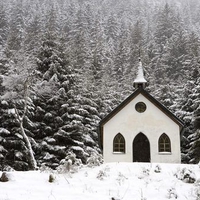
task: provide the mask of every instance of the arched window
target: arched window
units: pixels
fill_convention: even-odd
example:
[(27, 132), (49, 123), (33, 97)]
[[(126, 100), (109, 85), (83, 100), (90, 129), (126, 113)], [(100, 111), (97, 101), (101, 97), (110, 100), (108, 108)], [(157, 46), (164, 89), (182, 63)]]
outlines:
[(123, 135), (119, 133), (114, 137), (113, 144), (113, 152), (118, 152), (125, 153), (125, 140), (123, 136), (121, 136)]
[(170, 138), (164, 133), (160, 136), (159, 141), (159, 145), (158, 143), (159, 147), (159, 152), (171, 152), (171, 145)]

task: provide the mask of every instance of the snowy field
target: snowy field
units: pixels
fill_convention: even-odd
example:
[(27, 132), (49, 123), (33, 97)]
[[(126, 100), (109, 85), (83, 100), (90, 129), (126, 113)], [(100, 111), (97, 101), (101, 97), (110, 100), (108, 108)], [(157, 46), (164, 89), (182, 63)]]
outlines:
[[(49, 176), (51, 172), (46, 171), (44, 172), (37, 171), (21, 172), (9, 172), (10, 182), (0, 182), (0, 200), (132, 200), (162, 200), (169, 199), (192, 200), (200, 199), (200, 169), (198, 165), (169, 164), (131, 163), (109, 163), (93, 168), (83, 167), (76, 173), (72, 173), (58, 174), (54, 172), (55, 181), (51, 183), (49, 181)], [(193, 183), (186, 183), (188, 182), (195, 182)]]

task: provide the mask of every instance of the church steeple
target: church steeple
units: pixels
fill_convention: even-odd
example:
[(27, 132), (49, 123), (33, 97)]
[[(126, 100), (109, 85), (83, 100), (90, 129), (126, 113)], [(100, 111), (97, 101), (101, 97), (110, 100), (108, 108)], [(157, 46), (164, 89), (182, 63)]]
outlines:
[(147, 82), (145, 78), (144, 77), (144, 73), (142, 63), (140, 57), (139, 59), (139, 63), (138, 68), (137, 75), (134, 81), (133, 85), (136, 89), (141, 88), (145, 88), (147, 84)]

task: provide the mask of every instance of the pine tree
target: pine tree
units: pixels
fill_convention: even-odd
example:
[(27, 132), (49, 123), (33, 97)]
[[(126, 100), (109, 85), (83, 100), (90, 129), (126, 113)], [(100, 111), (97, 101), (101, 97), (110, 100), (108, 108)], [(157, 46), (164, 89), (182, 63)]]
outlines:
[[(4, 99), (3, 104), (5, 108), (9, 114), (4, 116), (12, 124), (4, 124), (5, 128), (9, 130), (8, 138), (4, 142), (5, 148), (10, 148), (11, 151), (7, 154), (8, 159), (13, 159), (17, 158), (12, 165), (17, 169), (21, 170), (26, 169), (30, 169), (35, 170), (37, 167), (37, 165), (32, 147), (31, 132), (29, 128), (34, 126), (29, 117), (33, 114), (34, 107), (32, 101), (30, 97), (31, 93), (29, 88), (32, 83), (34, 76), (30, 71), (34, 70), (34, 66), (31, 61), (21, 55), (19, 57), (15, 57), (16, 60), (10, 64), (8, 73), (6, 76), (4, 75), (2, 84), (5, 88), (4, 95), (1, 97)], [(18, 150), (21, 150), (20, 154), (15, 147), (15, 145), (18, 145)], [(10, 136), (10, 132), (12, 132), (13, 136)], [(9, 158), (11, 154), (13, 158)], [(21, 154), (23, 150), (24, 154)]]
[(68, 62), (63, 52), (64, 52), (58, 38), (56, 32), (47, 30), (47, 33), (45, 34), (45, 38), (39, 51), (37, 58), (37, 69), (39, 72), (40, 79), (41, 81), (37, 89), (38, 92), (34, 102), (36, 106), (35, 120), (39, 125), (38, 129), (35, 134), (36, 134), (36, 139), (40, 145), (38, 149), (38, 156), (37, 158), (40, 166), (43, 162), (47, 165), (55, 168), (58, 165), (59, 161), (56, 154), (58, 154), (57, 149), (52, 147), (52, 144), (55, 145), (57, 140), (53, 139), (53, 134), (58, 131), (59, 127), (63, 124), (63, 121), (60, 116), (61, 116), (60, 110), (61, 106), (65, 100), (65, 93), (69, 90), (71, 85), (73, 81), (73, 76), (71, 73), (71, 68), (68, 64)]
[(117, 84), (118, 82), (118, 87), (121, 88), (126, 85), (124, 83), (129, 81), (131, 81), (127, 78), (130, 73), (128, 69), (129, 65), (129, 55), (131, 51), (130, 50), (128, 42), (129, 42), (128, 37), (128, 31), (124, 25), (121, 25), (119, 35), (120, 40), (119, 38), (117, 45), (116, 43), (116, 49), (113, 66), (112, 69), (112, 78), (116, 80), (117, 83), (114, 84)]
[[(24, 14), (23, 5), (21, 1), (17, 2), (15, 2), (15, 6), (13, 6), (11, 12), (10, 29), (9, 31), (7, 45), (8, 51), (11, 50), (11, 51), (16, 50), (20, 50), (21, 47), (24, 40), (24, 28), (25, 30)], [(9, 55), (11, 53), (10, 51)]]
[(5, 45), (8, 33), (8, 23), (9, 25), (8, 21), (6, 8), (4, 7), (6, 7), (1, 1), (0, 6), (0, 45), (4, 46)]
[(36, 56), (39, 50), (40, 45), (42, 38), (42, 23), (40, 17), (38, 15), (40, 14), (38, 14), (31, 19), (27, 25), (26, 29), (25, 40), (24, 42), (25, 48), (28, 54), (32, 54), (32, 55)]
[(71, 25), (72, 26), (70, 31), (69, 32), (68, 38), (69, 42), (67, 43), (68, 47), (68, 55), (70, 59), (70, 63), (77, 68), (83, 70), (88, 67), (88, 63), (89, 51), (88, 52), (89, 46), (88, 48), (89, 42), (89, 35), (87, 31), (86, 12), (85, 14), (84, 5), (82, 6), (79, 5), (78, 9), (75, 16), (72, 20)]
[(98, 144), (98, 137), (96, 127), (99, 120), (97, 108), (97, 104), (92, 100), (92, 96), (90, 94), (87, 90), (81, 91), (85, 93), (81, 94), (78, 88), (75, 87), (67, 93), (68, 99), (65, 104), (61, 106), (61, 113), (63, 113), (61, 117), (64, 123), (64, 124), (55, 135), (54, 138), (59, 141), (59, 145), (65, 146), (65, 152), (71, 151), (76, 154), (77, 158), (81, 159), (83, 163), (86, 163), (87, 158), (93, 153), (97, 154), (99, 153)]
[(117, 16), (113, 14), (112, 14), (110, 15), (109, 15), (107, 20), (106, 29), (105, 28), (106, 32), (107, 39), (108, 43), (110, 40), (116, 41), (119, 35), (118, 36), (119, 32), (119, 23), (117, 19)]
[(172, 37), (174, 33), (179, 27), (177, 27), (178, 23), (177, 22), (176, 24), (177, 20), (175, 16), (174, 10), (170, 6), (168, 3), (166, 3), (163, 9), (161, 9), (157, 16), (157, 25), (155, 35), (157, 44), (161, 45), (160, 46), (160, 49), (161, 53), (162, 53), (164, 45), (166, 44), (168, 40)]
[(191, 159), (190, 160), (191, 163), (198, 163), (200, 160), (200, 156), (199, 152), (200, 148), (200, 105), (199, 107), (200, 103), (200, 78), (198, 78), (196, 82), (196, 86), (193, 90), (193, 94), (191, 94), (191, 95), (193, 99), (192, 106), (193, 111), (194, 109), (193, 126), (194, 124), (193, 135), (192, 133), (189, 137), (190, 141), (190, 148), (188, 154), (189, 155)]

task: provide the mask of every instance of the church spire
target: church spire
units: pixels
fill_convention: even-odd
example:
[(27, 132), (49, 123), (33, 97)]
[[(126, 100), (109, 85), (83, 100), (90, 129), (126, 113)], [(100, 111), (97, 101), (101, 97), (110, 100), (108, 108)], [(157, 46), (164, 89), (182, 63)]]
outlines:
[(141, 88), (145, 88), (147, 84), (147, 82), (145, 78), (144, 77), (144, 73), (142, 63), (140, 57), (139, 59), (139, 63), (138, 68), (137, 75), (134, 81), (133, 85), (136, 89)]

